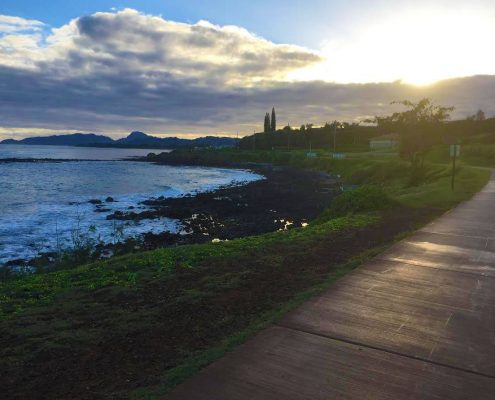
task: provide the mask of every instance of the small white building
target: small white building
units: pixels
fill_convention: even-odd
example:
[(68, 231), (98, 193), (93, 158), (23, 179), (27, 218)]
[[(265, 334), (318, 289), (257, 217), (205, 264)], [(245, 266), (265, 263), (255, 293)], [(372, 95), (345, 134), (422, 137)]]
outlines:
[(394, 149), (398, 147), (399, 141), (399, 135), (395, 133), (390, 133), (392, 134), (388, 134), (372, 138), (369, 140), (370, 150), (377, 150)]

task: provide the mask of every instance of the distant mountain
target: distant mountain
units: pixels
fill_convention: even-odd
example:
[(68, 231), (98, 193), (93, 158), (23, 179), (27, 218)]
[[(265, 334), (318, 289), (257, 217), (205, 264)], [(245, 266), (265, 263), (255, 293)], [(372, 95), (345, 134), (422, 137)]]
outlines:
[(143, 146), (147, 147), (152, 146), (159, 146), (165, 143), (168, 138), (160, 138), (153, 136), (151, 136), (139, 131), (133, 131), (125, 138), (120, 139), (115, 141), (115, 144), (119, 145), (130, 146)]
[(91, 133), (87, 134), (80, 133), (39, 137), (35, 137), (18, 140), (8, 139), (0, 142), (0, 144), (46, 145), (80, 146), (97, 147), (150, 148), (170, 149), (184, 147), (232, 147), (237, 145), (238, 139), (227, 137), (220, 137), (210, 136), (193, 139), (183, 139), (175, 137), (160, 138), (137, 131), (133, 131), (125, 138), (115, 140), (106, 136)]
[(105, 136), (92, 133), (87, 134), (79, 133), (75, 133), (76, 134), (59, 135), (40, 137), (36, 137), (26, 138), (18, 141), (12, 139), (8, 139), (1, 142), (3, 144), (13, 144), (36, 145), (52, 145), (75, 146), (80, 146), (96, 144), (108, 144), (114, 141), (110, 138)]

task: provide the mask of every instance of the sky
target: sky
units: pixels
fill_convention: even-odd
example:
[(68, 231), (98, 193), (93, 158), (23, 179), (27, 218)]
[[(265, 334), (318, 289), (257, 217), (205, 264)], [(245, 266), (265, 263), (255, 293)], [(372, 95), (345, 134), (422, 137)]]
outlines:
[(491, 0), (419, 0), (413, 1), (393, 0), (253, 0), (246, 2), (211, 0), (149, 0), (131, 1), (91, 0), (77, 1), (2, 0), (0, 4), (0, 139), (53, 133), (96, 132), (118, 137), (132, 130), (142, 130), (152, 134), (193, 137), (209, 134), (244, 135), (260, 130), (265, 112), (276, 106), (280, 123), (295, 126), (310, 122), (317, 125), (335, 119), (355, 121), (391, 112), (391, 101), (406, 98), (413, 100), (426, 96), (457, 108), (454, 117), (464, 117), (481, 108), (490, 116), (495, 116), (495, 53), (490, 50), (495, 33), (495, 2)]

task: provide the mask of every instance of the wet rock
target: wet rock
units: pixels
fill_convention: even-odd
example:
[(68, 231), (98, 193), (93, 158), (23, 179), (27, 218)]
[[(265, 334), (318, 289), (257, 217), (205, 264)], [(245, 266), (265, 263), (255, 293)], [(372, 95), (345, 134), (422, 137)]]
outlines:
[(150, 210), (146, 210), (141, 212), (136, 212), (132, 211), (128, 212), (117, 211), (107, 217), (107, 220), (128, 220), (137, 221), (147, 219), (155, 219), (164, 217), (174, 219), (183, 219), (191, 216), (192, 212), (189, 208), (173, 207), (164, 207)]
[(88, 203), (96, 205), (98, 204), (102, 204), (102, 201), (98, 199), (92, 199), (88, 201)]
[(97, 207), (94, 211), (99, 213), (110, 212), (113, 210), (107, 208)]
[(114, 198), (110, 196), (108, 196), (105, 200), (105, 202), (109, 203), (114, 202), (115, 202)]
[(13, 259), (15, 260), (10, 260), (5, 263), (4, 266), (7, 267), (14, 267), (23, 266), (27, 266), (29, 262), (29, 260), (25, 259)]

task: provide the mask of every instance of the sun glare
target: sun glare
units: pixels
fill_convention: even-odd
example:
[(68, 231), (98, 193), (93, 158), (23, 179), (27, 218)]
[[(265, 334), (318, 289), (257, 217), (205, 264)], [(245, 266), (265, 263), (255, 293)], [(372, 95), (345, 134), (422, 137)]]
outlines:
[(454, 77), (494, 73), (495, 55), (489, 48), (489, 40), (495, 36), (495, 15), (481, 11), (456, 9), (452, 10), (438, 9), (411, 10), (390, 15), (379, 21), (370, 20), (365, 24), (355, 27), (347, 37), (335, 39), (330, 38), (322, 44), (321, 52), (326, 61), (310, 68), (296, 72), (291, 77), (298, 80), (317, 79), (346, 83), (355, 82), (373, 82), (401, 80), (414, 85), (427, 85), (440, 80)]

